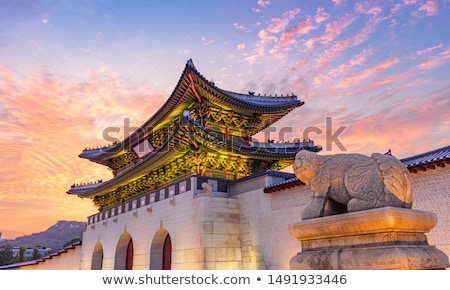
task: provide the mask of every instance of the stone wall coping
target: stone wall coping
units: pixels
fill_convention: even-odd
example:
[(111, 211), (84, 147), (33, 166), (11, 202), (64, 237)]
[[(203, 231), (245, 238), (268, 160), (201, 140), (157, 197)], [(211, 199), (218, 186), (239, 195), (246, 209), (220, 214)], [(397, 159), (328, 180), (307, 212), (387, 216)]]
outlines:
[(288, 226), (290, 235), (296, 238), (300, 241), (305, 240), (317, 239), (356, 235), (391, 232), (427, 233), (437, 224), (437, 218), (435, 214), (431, 212), (402, 208), (389, 207), (383, 207), (374, 209), (329, 216), (302, 221)]

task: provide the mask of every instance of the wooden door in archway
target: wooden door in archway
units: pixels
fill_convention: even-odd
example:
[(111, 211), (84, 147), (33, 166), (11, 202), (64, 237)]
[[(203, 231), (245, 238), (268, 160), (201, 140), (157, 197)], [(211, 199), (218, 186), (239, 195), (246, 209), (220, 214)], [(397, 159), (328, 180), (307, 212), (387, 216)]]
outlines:
[(132, 270), (133, 268), (133, 263), (134, 249), (132, 240), (130, 238), (130, 240), (127, 247), (126, 258), (126, 262), (125, 269), (128, 270)]
[(164, 242), (163, 251), (163, 270), (171, 270), (172, 245), (171, 241), (170, 236), (168, 233), (167, 235)]

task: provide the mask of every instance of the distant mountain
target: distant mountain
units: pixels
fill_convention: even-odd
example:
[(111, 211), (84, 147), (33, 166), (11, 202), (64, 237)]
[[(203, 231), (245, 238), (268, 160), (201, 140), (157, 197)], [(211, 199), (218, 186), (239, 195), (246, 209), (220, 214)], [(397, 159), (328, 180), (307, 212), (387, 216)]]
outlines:
[(49, 228), (45, 231), (25, 236), (18, 237), (13, 240), (0, 240), (0, 247), (8, 244), (14, 247), (18, 247), (41, 248), (43, 247), (55, 249), (62, 249), (66, 243), (72, 240), (77, 238), (81, 240), (83, 232), (85, 228), (86, 224), (85, 222), (73, 221), (58, 221), (57, 223)]

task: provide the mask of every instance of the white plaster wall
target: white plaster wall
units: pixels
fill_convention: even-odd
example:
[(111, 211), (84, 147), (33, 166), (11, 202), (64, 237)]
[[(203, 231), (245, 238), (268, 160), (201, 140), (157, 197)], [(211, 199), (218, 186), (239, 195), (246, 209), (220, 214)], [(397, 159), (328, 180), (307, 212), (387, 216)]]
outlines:
[(238, 195), (240, 203), (242, 255), (243, 263), (243, 269), (289, 269), (289, 259), (301, 250), (301, 245), (297, 240), (290, 236), (288, 229), (288, 225), (301, 220), (301, 209), (308, 204), (312, 193), (307, 187), (297, 187), (292, 189), (269, 194), (264, 193), (262, 188), (258, 189)]
[(437, 224), (427, 235), (429, 243), (436, 246), (436, 247), (444, 252), (450, 257), (450, 166), (447, 165), (445, 168), (436, 167), (436, 169), (429, 169), (424, 172), (419, 170), (418, 173), (411, 173), (413, 186), (413, 208), (416, 209), (434, 212), (437, 216)]
[(63, 252), (58, 255), (52, 256), (51, 258), (47, 258), (35, 264), (32, 264), (20, 267), (21, 270), (80, 270), (80, 262), (81, 244), (74, 247)]

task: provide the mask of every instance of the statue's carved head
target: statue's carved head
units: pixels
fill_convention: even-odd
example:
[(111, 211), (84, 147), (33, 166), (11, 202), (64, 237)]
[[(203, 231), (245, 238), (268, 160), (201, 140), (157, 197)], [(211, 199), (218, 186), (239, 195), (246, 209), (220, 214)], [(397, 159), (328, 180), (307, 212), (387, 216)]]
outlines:
[(322, 162), (319, 155), (313, 152), (306, 150), (301, 150), (296, 154), (296, 158), (293, 167), (295, 175), (304, 183), (308, 186), (310, 186), (310, 181), (316, 170), (322, 166)]

